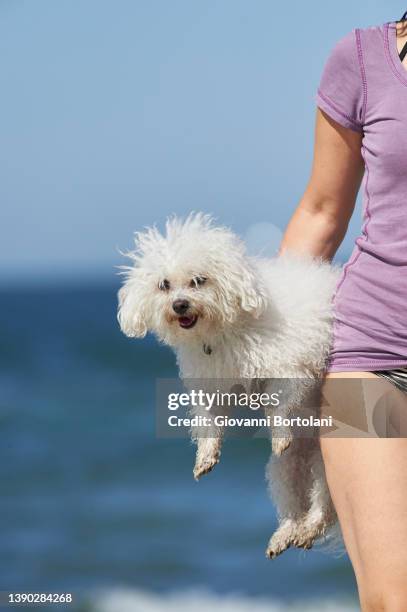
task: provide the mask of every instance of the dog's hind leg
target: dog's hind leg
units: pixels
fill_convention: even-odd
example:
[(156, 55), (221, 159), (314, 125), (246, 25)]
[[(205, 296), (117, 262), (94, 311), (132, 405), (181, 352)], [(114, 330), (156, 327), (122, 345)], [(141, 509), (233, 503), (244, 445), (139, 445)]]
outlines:
[(268, 477), (270, 481), (271, 494), (276, 504), (279, 518), (279, 527), (271, 538), (266, 553), (269, 558), (273, 558), (291, 546), (307, 549), (311, 548), (316, 540), (325, 535), (328, 529), (336, 523), (336, 514), (327, 485), (322, 457), (318, 438), (306, 439), (295, 438), (290, 448), (281, 458), (271, 458), (268, 467)]
[(321, 453), (319, 447), (312, 454), (309, 468), (309, 483), (308, 487), (309, 495), (309, 507), (298, 527), (298, 532), (295, 537), (293, 542), (294, 546), (305, 548), (310, 548), (317, 539), (325, 535), (329, 527), (333, 526), (338, 521), (326, 480), (324, 466)]
[(308, 508), (308, 500), (302, 484), (307, 477), (308, 466), (302, 450), (305, 441), (294, 437), (289, 447), (281, 457), (271, 456), (266, 469), (266, 476), (269, 486), (269, 491), (275, 505), (279, 521), (279, 525), (269, 542), (266, 553), (269, 558), (274, 558), (293, 545), (302, 524), (302, 519)]

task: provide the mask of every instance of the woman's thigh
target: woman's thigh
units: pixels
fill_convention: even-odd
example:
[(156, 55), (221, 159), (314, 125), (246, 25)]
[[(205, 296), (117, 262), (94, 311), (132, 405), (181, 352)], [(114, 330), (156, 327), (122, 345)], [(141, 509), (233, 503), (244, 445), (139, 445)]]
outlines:
[[(337, 511), (347, 549), (355, 571), (363, 610), (388, 609), (407, 609), (407, 438), (380, 439), (376, 438), (332, 438), (322, 437), (321, 446), (329, 488)], [(371, 373), (359, 373), (332, 374), (328, 377), (376, 377)], [(407, 396), (400, 394), (407, 411)], [(394, 598), (394, 607), (390, 602)]]

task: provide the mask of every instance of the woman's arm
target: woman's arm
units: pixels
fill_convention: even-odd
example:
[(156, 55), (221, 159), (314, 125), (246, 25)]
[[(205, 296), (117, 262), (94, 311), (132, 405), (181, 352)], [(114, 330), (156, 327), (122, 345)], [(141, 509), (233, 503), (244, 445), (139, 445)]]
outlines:
[(288, 250), (331, 259), (343, 240), (352, 214), (364, 171), (364, 162), (360, 151), (362, 134), (340, 125), (318, 108), (316, 117), (314, 159), (310, 180), (302, 198), (286, 229), (280, 249), (280, 253)]

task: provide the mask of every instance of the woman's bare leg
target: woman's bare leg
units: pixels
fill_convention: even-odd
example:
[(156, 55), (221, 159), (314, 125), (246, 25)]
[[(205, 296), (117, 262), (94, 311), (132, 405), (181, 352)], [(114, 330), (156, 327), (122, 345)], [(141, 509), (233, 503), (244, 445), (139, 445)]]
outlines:
[[(321, 446), (329, 488), (339, 519), (346, 547), (356, 575), (361, 605), (363, 612), (390, 611), (407, 612), (407, 438), (380, 439), (374, 438), (337, 438), (321, 437)], [(371, 373), (350, 373), (330, 374), (328, 378), (376, 377)], [(407, 409), (407, 396), (399, 394)]]

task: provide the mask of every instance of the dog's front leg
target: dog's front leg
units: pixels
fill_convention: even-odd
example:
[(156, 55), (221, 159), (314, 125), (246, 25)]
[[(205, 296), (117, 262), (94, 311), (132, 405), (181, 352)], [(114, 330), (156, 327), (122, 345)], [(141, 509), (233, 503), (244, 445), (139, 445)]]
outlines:
[[(277, 456), (281, 456), (290, 446), (292, 442), (293, 438), (291, 427), (285, 425), (277, 423), (271, 427), (271, 441), (272, 453)], [(283, 419), (289, 418), (291, 412), (287, 409), (288, 410), (279, 410), (277, 416), (274, 412), (273, 418), (279, 417)]]
[(220, 460), (221, 449), (223, 440), (223, 428), (214, 424), (214, 417), (207, 412), (204, 407), (194, 408), (192, 416), (195, 417), (200, 416), (205, 418), (207, 423), (206, 425), (199, 424), (191, 428), (191, 436), (197, 445), (196, 459), (193, 472), (194, 478), (198, 481), (200, 477), (210, 472)]

